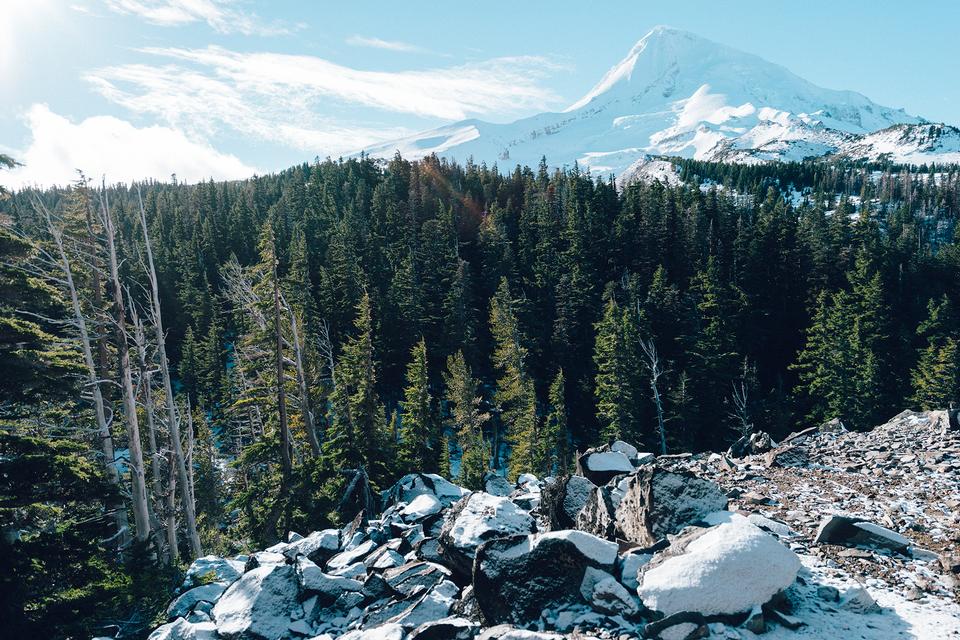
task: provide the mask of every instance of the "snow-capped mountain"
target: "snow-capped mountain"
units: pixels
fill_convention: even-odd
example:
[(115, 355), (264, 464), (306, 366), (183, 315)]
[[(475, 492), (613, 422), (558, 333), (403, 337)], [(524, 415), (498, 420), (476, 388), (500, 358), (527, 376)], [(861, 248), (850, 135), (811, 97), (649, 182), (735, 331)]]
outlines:
[(543, 113), (504, 125), (469, 119), (365, 150), (375, 157), (391, 157), (398, 149), (405, 158), (418, 158), (433, 153), (463, 161), (469, 157), (490, 163), (535, 165), (545, 155), (551, 165), (571, 165), (575, 161), (597, 173), (622, 173), (640, 159), (654, 154), (742, 162), (795, 160), (832, 153), (874, 159), (883, 154), (902, 162), (960, 161), (960, 129), (931, 123), (898, 109), (884, 107), (855, 92), (824, 89), (806, 81), (785, 68), (758, 57), (677, 29), (657, 27), (644, 36), (589, 92), (561, 113)]

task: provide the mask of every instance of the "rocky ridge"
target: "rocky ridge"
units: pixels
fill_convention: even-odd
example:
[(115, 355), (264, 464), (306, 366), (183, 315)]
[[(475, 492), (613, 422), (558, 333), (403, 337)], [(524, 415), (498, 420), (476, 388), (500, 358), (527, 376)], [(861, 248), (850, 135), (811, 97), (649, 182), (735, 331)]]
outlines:
[(903, 413), (869, 433), (847, 432), (837, 420), (776, 442), (764, 434), (754, 434), (722, 454), (652, 456), (620, 441), (578, 455), (577, 475), (540, 479), (525, 473), (514, 485), (490, 474), (484, 491), (469, 492), (435, 475), (409, 474), (382, 495), (381, 513), (359, 512), (347, 527), (297, 535), (257, 553), (233, 558), (203, 557), (194, 562), (168, 612), (169, 622), (153, 631), (150, 640), (424, 640), (428, 639), (545, 640), (564, 637), (617, 639), (770, 638), (950, 638), (960, 636), (960, 435), (946, 412)]

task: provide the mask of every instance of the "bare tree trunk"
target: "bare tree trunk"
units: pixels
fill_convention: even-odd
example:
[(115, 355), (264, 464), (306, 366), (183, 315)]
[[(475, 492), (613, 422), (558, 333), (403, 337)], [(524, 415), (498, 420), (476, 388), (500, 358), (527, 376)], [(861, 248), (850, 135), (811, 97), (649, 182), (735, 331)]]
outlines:
[(136, 538), (141, 541), (146, 541), (150, 534), (150, 525), (145, 476), (139, 429), (136, 401), (133, 385), (126, 324), (126, 314), (123, 291), (120, 281), (115, 239), (115, 230), (105, 193), (102, 200), (105, 232), (109, 254), (109, 263), (116, 310), (116, 320), (119, 334), (118, 345), (125, 417), (128, 433), (131, 475), (132, 498)]
[(273, 280), (276, 375), (277, 379), (277, 395), (281, 442), (281, 466), (282, 476), (280, 493), (285, 503), (284, 508), (283, 537), (286, 539), (290, 524), (290, 517), (289, 492), (292, 473), (292, 461), (290, 436), (286, 408), (286, 403), (284, 379), (283, 342), (281, 327), (280, 299), (277, 269), (277, 259), (274, 255), (272, 272)]
[[(62, 272), (69, 291), (74, 319), (80, 338), (85, 366), (87, 370), (88, 382), (92, 395), (99, 443), (104, 460), (108, 482), (119, 490), (121, 483), (117, 465), (112, 435), (108, 421), (99, 379), (93, 355), (86, 319), (83, 313), (73, 276), (72, 268), (65, 249), (62, 233), (54, 224), (49, 211), (46, 207), (40, 204), (46, 220), (47, 227), (57, 247)], [(123, 548), (128, 542), (129, 529), (126, 510), (123, 500), (119, 498), (108, 506), (113, 511), (118, 547)]]
[[(134, 337), (137, 348), (139, 375), (143, 392), (144, 414), (147, 422), (148, 446), (151, 468), (151, 522), (158, 550), (164, 547), (157, 514), (162, 513), (165, 496), (162, 490), (160, 463), (160, 457), (157, 445), (155, 417), (155, 409), (152, 396), (152, 372), (148, 367), (148, 361), (147, 342), (144, 325), (136, 311), (136, 307), (131, 299), (130, 306), (132, 319), (134, 327)], [(169, 552), (163, 554), (164, 561), (169, 564), (170, 560)]]
[[(103, 286), (101, 278), (101, 261), (95, 249), (96, 236), (94, 225), (94, 216), (91, 205), (89, 191), (85, 178), (81, 182), (84, 198), (87, 232), (87, 244), (89, 256), (91, 263), (91, 280), (92, 304), (95, 309), (102, 309), (103, 301)], [(97, 369), (102, 372), (107, 372), (109, 368), (109, 357), (105, 332), (100, 330), (96, 339), (97, 357)], [(108, 388), (107, 400), (110, 394)]]
[(174, 564), (179, 561), (179, 550), (177, 537), (176, 504), (177, 466), (174, 461), (174, 454), (172, 448), (167, 457), (168, 469), (168, 483), (166, 495), (166, 513), (165, 513), (167, 540), (170, 556), (171, 563)]
[(296, 313), (293, 309), (288, 307), (288, 314), (290, 318), (294, 352), (294, 360), (296, 369), (302, 416), (310, 447), (314, 456), (320, 456), (320, 444), (316, 431), (314, 417), (311, 406), (304, 362), (302, 344), (300, 337), (300, 331)]
[(646, 359), (646, 363), (650, 373), (650, 384), (657, 413), (658, 425), (658, 431), (661, 455), (667, 455), (666, 432), (662, 399), (660, 394), (658, 382), (660, 376), (663, 374), (655, 344), (652, 339), (647, 341), (640, 340), (641, 347)]
[(187, 437), (186, 456), (188, 472), (189, 488), (190, 500), (196, 505), (195, 493), (194, 470), (195, 432), (193, 422), (191, 401), (188, 396), (186, 403), (187, 425)]
[(165, 335), (162, 322), (158, 284), (142, 199), (138, 187), (138, 198), (140, 210), (140, 219), (144, 237), (149, 279), (151, 290), (152, 312), (167, 411), (167, 417), (174, 463), (181, 488), (181, 495), (190, 550), (193, 557), (201, 557), (202, 549), (196, 524), (195, 503), (190, 499), (187, 472), (182, 449), (178, 422), (165, 346)]

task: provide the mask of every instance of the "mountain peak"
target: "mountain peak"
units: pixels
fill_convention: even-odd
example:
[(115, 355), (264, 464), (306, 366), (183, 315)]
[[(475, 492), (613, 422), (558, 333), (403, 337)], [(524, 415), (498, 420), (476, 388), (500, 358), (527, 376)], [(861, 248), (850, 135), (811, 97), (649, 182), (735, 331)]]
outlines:
[(926, 122), (901, 110), (878, 105), (859, 93), (822, 88), (761, 57), (673, 27), (657, 26), (644, 35), (585, 96), (561, 113), (543, 113), (506, 124), (464, 121), (388, 143), (369, 151), (389, 157), (397, 150), (416, 158), (432, 152), (456, 158), (472, 157), (534, 166), (543, 154), (558, 166), (575, 162), (600, 174), (621, 174), (638, 160), (650, 156), (675, 156), (743, 162), (794, 160), (831, 153), (861, 155), (888, 153), (916, 163), (955, 152), (960, 134), (951, 131), (932, 145), (912, 133), (910, 145), (891, 134), (870, 138), (868, 146), (852, 147), (867, 136), (895, 125), (917, 125)]
[(690, 62), (700, 59), (713, 59), (740, 52), (686, 31), (665, 25), (658, 25), (645, 34), (630, 50), (624, 58), (611, 68), (597, 84), (583, 97), (564, 111), (572, 111), (583, 107), (599, 96), (606, 93), (619, 84), (633, 84), (633, 77), (636, 71), (642, 71), (642, 81), (655, 82), (670, 72), (679, 68), (681, 62)]

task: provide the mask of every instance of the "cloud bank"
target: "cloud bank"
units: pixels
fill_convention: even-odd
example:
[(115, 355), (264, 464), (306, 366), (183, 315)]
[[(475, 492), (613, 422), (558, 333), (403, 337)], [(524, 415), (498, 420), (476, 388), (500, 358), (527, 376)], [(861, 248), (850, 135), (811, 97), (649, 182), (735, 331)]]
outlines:
[(109, 183), (126, 182), (148, 178), (167, 179), (175, 173), (180, 181), (196, 182), (206, 179), (239, 179), (254, 175), (258, 171), (232, 155), (218, 152), (206, 143), (193, 141), (179, 131), (162, 126), (136, 127), (127, 121), (110, 116), (97, 116), (75, 123), (54, 112), (45, 104), (35, 104), (27, 112), (26, 119), (32, 133), (32, 140), (28, 148), (16, 159), (25, 165), (10, 171), (0, 172), (0, 183), (14, 189), (30, 186), (66, 185), (76, 179), (78, 168), (95, 180), (104, 175)]

